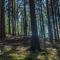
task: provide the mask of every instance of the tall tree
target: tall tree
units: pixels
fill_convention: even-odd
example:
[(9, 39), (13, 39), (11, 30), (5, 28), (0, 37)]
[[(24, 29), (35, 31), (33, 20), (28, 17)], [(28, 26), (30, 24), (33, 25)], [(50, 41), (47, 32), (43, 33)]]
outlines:
[[(58, 1), (58, 5), (57, 10), (58, 8), (57, 12), (58, 20), (58, 24), (59, 28), (58, 28), (60, 32), (60, 7), (59, 9), (60, 5), (59, 2), (60, 4), (59, 0)], [(60, 40), (60, 35), (59, 38)], [(59, 34), (60, 34), (60, 33), (59, 32)]]
[(10, 22), (10, 9), (11, 5), (10, 4), (10, 0), (8, 0), (8, 30), (9, 28), (8, 32), (10, 35), (11, 31)]
[(38, 36), (37, 27), (36, 17), (35, 12), (35, 5), (34, 0), (29, 0), (30, 8), (31, 21), (31, 23), (32, 35), (31, 45), (31, 49), (35, 51), (36, 50), (40, 50), (39, 40)]
[(17, 1), (16, 8), (17, 12), (16, 10), (16, 15), (17, 17), (16, 16), (17, 22), (17, 33), (19, 36), (19, 24), (18, 13), (18, 0)]
[(54, 3), (54, 8), (55, 12), (54, 10), (55, 16), (55, 21), (56, 27), (56, 31), (57, 43), (59, 39), (59, 37), (58, 26), (58, 25), (57, 21), (58, 23), (57, 15), (57, 10), (58, 4), (58, 0), (56, 0), (54, 1), (55, 5)]
[(54, 33), (55, 41), (58, 41), (59, 36), (58, 31), (57, 20), (56, 16), (57, 18), (56, 12), (56, 8), (57, 10), (56, 5), (56, 1), (54, 0), (55, 1), (51, 0), (50, 3), (51, 1), (51, 11), (53, 24)]
[(5, 35), (5, 20), (4, 9), (4, 0), (1, 0), (0, 3), (0, 39), (2, 40), (3, 39), (4, 41)]
[(26, 13), (26, 2), (28, 1), (24, 0), (24, 35), (27, 36), (27, 24)]
[(2, 5), (2, 1), (0, 1), (0, 22), (1, 20), (1, 11)]
[(15, 0), (13, 0), (11, 1), (12, 5), (12, 35), (16, 35), (16, 24), (15, 13)]
[(46, 2), (47, 12), (48, 24), (48, 33), (50, 42), (53, 44), (53, 38), (52, 27), (50, 16), (50, 12), (49, 7), (50, 7), (49, 2), (49, 0), (46, 0)]

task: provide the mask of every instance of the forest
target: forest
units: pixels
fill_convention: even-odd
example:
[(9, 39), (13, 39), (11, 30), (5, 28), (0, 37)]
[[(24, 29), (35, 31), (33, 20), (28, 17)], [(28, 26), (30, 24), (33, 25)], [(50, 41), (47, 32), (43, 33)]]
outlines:
[(0, 60), (60, 60), (60, 0), (0, 0)]

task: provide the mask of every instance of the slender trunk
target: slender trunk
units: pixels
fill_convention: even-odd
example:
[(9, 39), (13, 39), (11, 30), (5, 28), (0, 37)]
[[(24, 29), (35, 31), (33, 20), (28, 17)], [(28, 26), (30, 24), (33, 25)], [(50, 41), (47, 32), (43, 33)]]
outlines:
[(54, 9), (55, 11), (55, 17), (56, 29), (56, 37), (58, 43), (59, 37), (58, 28), (57, 17), (56, 13), (56, 9)]
[(17, 32), (19, 36), (19, 24), (18, 13), (18, 0), (17, 1), (17, 14), (16, 12), (17, 16)]
[(49, 5), (48, 2), (50, 1), (46, 0), (47, 12), (48, 24), (48, 33), (50, 42), (53, 44), (53, 38), (52, 27), (50, 17), (49, 11), (50, 13), (49, 9)]
[(10, 21), (10, 0), (8, 2), (8, 19), (9, 17), (8, 22), (8, 27), (9, 25), (8, 30), (9, 28), (8, 33), (11, 34), (11, 30)]
[(56, 18), (55, 9), (53, 3), (54, 5), (54, 1), (52, 0), (51, 1), (51, 10), (53, 22), (53, 27), (54, 31), (55, 41), (57, 41), (57, 35), (56, 31), (57, 23), (56, 25), (57, 21)]
[(16, 24), (15, 13), (15, 1), (13, 0), (12, 3), (12, 35), (16, 35)]
[(26, 13), (26, 0), (24, 0), (24, 35), (27, 36), (27, 24)]
[[(60, 14), (59, 10), (60, 12), (59, 8), (59, 4), (58, 6), (59, 0), (57, 3), (57, 11), (58, 23), (57, 21), (58, 27), (58, 33), (60, 34), (59, 30), (60, 32)], [(60, 35), (59, 38), (60, 40)]]

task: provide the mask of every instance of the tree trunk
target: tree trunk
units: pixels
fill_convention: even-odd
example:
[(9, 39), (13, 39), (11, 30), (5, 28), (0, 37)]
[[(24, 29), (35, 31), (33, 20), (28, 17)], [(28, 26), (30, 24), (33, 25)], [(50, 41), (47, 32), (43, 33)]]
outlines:
[(39, 40), (38, 36), (37, 27), (36, 17), (35, 12), (35, 5), (34, 0), (29, 0), (30, 8), (31, 21), (31, 24), (32, 34), (31, 47), (32, 50), (40, 50)]
[(16, 1), (12, 0), (12, 35), (16, 35), (16, 24), (15, 13), (15, 2)]
[(47, 12), (48, 24), (48, 33), (50, 42), (53, 44), (53, 38), (52, 27), (50, 16), (49, 11), (50, 13), (49, 9), (49, 5), (48, 2), (50, 1), (46, 0), (46, 2)]
[(10, 4), (10, 0), (8, 2), (8, 30), (9, 28), (8, 33), (11, 34), (11, 30), (10, 21), (10, 9), (11, 5)]
[(26, 0), (24, 0), (24, 35), (27, 36), (27, 24), (26, 13)]
[(3, 0), (1, 1), (0, 2), (0, 39), (3, 40), (4, 40), (5, 36), (5, 19), (4, 8), (4, 0)]
[(57, 29), (58, 25), (57, 27), (57, 19), (56, 18), (57, 14), (56, 16), (55, 5), (54, 7), (55, 3), (53, 0), (51, 0), (51, 10), (53, 22), (53, 26), (54, 32), (55, 41), (57, 41), (58, 37), (57, 39), (58, 33), (58, 29), (57, 31), (58, 27)]

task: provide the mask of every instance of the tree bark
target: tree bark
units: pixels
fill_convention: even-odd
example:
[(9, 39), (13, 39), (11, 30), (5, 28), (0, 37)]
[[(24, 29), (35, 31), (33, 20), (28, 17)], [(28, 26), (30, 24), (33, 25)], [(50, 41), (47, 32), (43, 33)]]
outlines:
[(30, 8), (30, 12), (31, 20), (31, 24), (32, 34), (31, 47), (32, 50), (40, 50), (39, 38), (38, 38), (37, 25), (35, 12), (35, 5), (34, 0), (29, 0)]
[(4, 0), (3, 0), (1, 1), (0, 2), (0, 39), (3, 40), (4, 40), (5, 36), (5, 19), (4, 8)]

